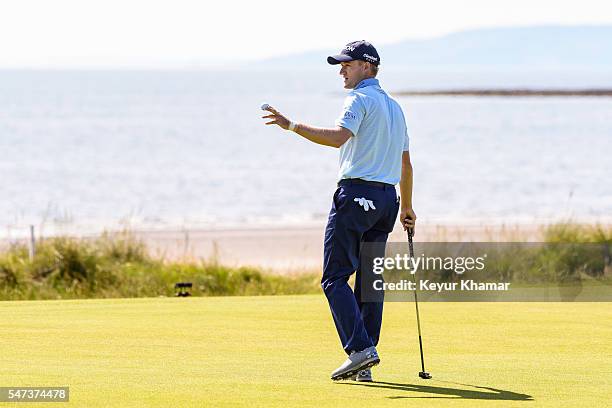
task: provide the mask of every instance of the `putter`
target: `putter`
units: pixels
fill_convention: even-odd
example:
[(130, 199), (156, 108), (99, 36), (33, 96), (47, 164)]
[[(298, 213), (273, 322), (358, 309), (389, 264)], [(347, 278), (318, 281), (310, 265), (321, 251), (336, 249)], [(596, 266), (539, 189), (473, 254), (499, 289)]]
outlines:
[[(418, 303), (417, 291), (416, 272), (414, 276), (415, 287), (414, 294), (418, 332), (420, 352), (421, 364), (422, 371), (419, 372), (419, 377), (423, 379), (430, 379), (432, 378), (431, 374), (425, 371), (422, 340), (419, 312)], [(412, 228), (408, 228), (407, 232), (409, 245), (410, 257), (414, 259), (414, 255), (413, 242), (412, 237), (414, 232)]]

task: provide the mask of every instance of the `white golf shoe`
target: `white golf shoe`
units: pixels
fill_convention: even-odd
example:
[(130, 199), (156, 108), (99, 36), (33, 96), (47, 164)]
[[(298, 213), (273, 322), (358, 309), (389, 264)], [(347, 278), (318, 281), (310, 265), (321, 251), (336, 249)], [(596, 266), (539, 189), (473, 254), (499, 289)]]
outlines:
[(356, 375), (355, 375), (351, 377), (351, 380), (359, 382), (373, 382), (372, 376), (371, 369), (367, 369), (359, 371)]
[(350, 377), (357, 375), (360, 371), (365, 370), (378, 364), (380, 360), (375, 347), (373, 346), (361, 351), (351, 353), (346, 361), (331, 374), (331, 379), (335, 381), (352, 378)]

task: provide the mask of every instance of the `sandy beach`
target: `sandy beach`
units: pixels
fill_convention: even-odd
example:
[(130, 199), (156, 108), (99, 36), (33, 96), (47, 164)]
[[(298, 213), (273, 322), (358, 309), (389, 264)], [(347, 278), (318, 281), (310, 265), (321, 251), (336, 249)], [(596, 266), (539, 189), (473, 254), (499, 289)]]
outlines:
[[(162, 256), (168, 259), (215, 259), (222, 264), (234, 266), (255, 265), (280, 273), (298, 273), (302, 271), (315, 271), (321, 268), (323, 251), (322, 246), (325, 223), (320, 225), (277, 227), (264, 227), (240, 229), (163, 231), (139, 231), (134, 234), (146, 243), (154, 255)], [(521, 241), (536, 242), (541, 238), (543, 225), (488, 225), (421, 225), (417, 227), (415, 241), (428, 242), (496, 242)], [(406, 235), (398, 225), (390, 236), (389, 242), (400, 242), (406, 240)]]
[[(128, 230), (135, 238), (145, 243), (152, 256), (166, 260), (197, 261), (201, 260), (215, 261), (228, 266), (258, 266), (272, 272), (285, 274), (305, 272), (317, 272), (321, 269), (323, 253), (323, 239), (325, 222), (302, 225), (272, 226), (251, 226), (243, 228), (230, 227), (209, 229), (188, 229), (144, 230), (132, 229)], [(415, 242), (538, 242), (543, 239), (545, 229), (549, 224), (483, 224), (477, 225), (466, 224), (462, 225), (417, 225)], [(389, 237), (388, 242), (405, 242), (407, 236), (398, 224)], [(25, 237), (9, 239), (0, 239), (0, 251), (12, 242), (27, 242)], [(93, 238), (99, 235), (84, 235), (60, 234), (87, 238)], [(119, 235), (125, 232), (108, 232)], [(42, 239), (37, 233), (36, 240)]]

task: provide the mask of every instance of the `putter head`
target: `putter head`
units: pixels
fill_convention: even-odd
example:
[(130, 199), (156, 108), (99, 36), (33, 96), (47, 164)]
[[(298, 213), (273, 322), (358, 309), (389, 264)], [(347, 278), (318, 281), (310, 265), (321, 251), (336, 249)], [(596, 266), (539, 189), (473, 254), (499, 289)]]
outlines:
[(419, 377), (423, 379), (430, 379), (433, 377), (427, 372), (419, 372)]

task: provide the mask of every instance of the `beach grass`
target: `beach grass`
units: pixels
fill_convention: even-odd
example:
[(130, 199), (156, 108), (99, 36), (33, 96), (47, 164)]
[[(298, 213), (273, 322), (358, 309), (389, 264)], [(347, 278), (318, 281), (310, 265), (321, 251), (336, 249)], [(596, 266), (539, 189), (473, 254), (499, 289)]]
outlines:
[[(193, 283), (192, 294), (196, 296), (243, 295), (283, 295), (320, 293), (320, 269), (291, 274), (274, 273), (258, 266), (230, 266), (221, 264), (216, 258), (179, 260), (153, 256), (145, 244), (129, 231), (117, 234), (105, 234), (92, 239), (68, 237), (56, 237), (45, 239), (37, 244), (35, 257), (31, 260), (25, 243), (17, 243), (0, 252), (0, 300), (108, 298), (175, 296), (174, 284), (180, 282)], [(489, 259), (488, 267), (493, 273), (504, 268), (510, 255), (515, 269), (506, 271), (515, 282), (572, 282), (584, 275), (607, 279), (612, 271), (612, 227), (564, 223), (549, 226), (544, 232), (545, 246), (538, 247), (536, 251), (521, 251), (521, 260), (511, 253)], [(602, 245), (608, 253), (604, 256), (598, 247), (556, 245), (567, 243), (594, 243)]]
[(397, 406), (426, 407), (511, 407), (608, 406), (612, 374), (612, 310), (607, 303), (426, 303), (420, 305), (427, 369), (434, 379), (422, 380), (417, 377), (420, 365), (413, 303), (386, 303), (380, 350), (381, 364), (373, 370), (375, 383), (331, 382), (329, 375), (346, 357), (342, 351), (323, 295), (287, 296), (109, 299), (0, 302), (0, 319), (2, 350), (2, 386), (70, 386), (70, 406), (85, 407), (199, 407), (203, 406), (226, 407), (244, 406), (279, 407)]
[(0, 299), (13, 300), (138, 297), (175, 296), (174, 284), (180, 282), (192, 282), (192, 294), (201, 296), (230, 295), (263, 295), (316, 293), (319, 289), (319, 276), (314, 273), (287, 275), (272, 274), (256, 266), (233, 267), (222, 265), (214, 258), (182, 261), (164, 259), (151, 256), (144, 243), (129, 233), (111, 235), (105, 234), (95, 239), (81, 239), (69, 237), (53, 237), (38, 243), (34, 260), (29, 260), (28, 249), (24, 244), (14, 245), (0, 255)]

